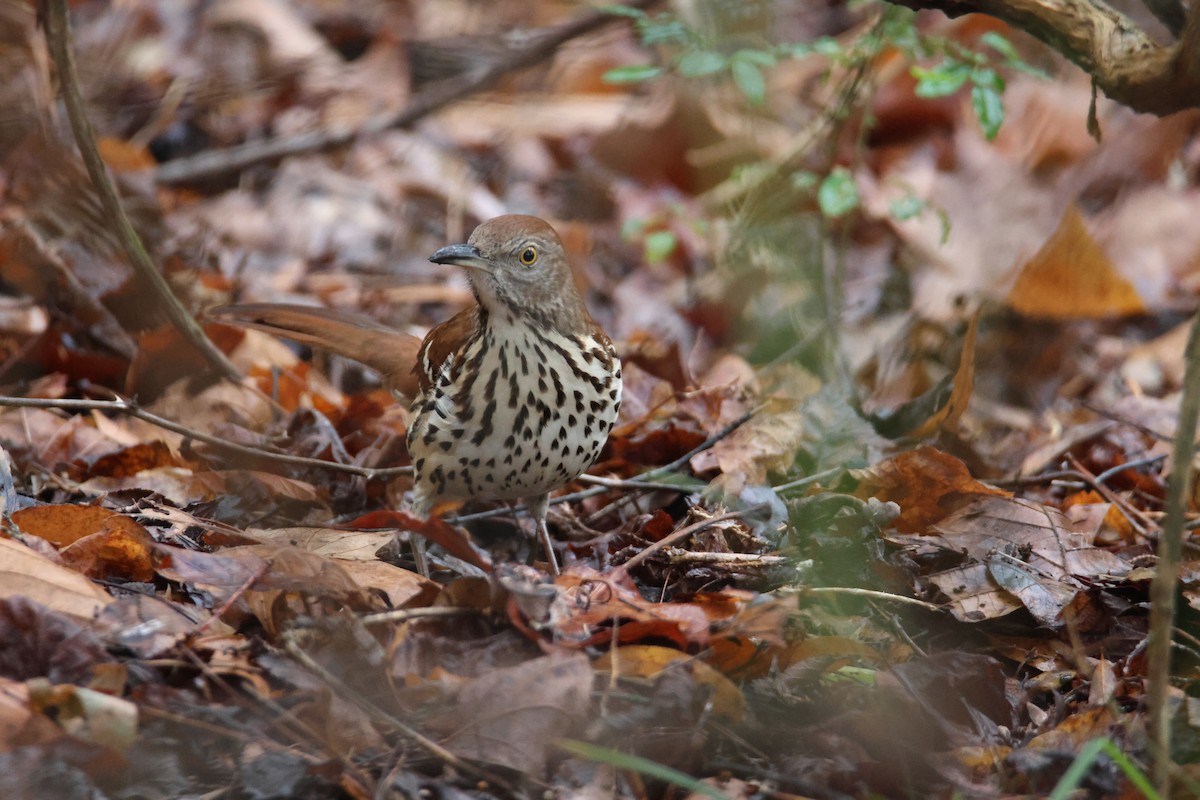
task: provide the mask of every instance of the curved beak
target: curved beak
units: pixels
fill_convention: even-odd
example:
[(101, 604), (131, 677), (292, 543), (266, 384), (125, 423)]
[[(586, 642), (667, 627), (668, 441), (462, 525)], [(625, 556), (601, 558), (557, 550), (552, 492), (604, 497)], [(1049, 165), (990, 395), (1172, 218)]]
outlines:
[(478, 269), (490, 272), (492, 267), (477, 247), (467, 244), (456, 244), (440, 248), (428, 258), (431, 262), (439, 264), (446, 264)]

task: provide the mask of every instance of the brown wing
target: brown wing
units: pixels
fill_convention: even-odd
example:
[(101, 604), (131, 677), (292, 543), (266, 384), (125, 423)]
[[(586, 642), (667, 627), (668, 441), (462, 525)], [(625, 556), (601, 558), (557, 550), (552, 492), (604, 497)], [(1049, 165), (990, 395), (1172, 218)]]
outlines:
[(464, 309), (449, 319), (431, 329), (422, 343), (413, 371), (421, 393), (427, 392), (436, 380), (438, 374), (446, 360), (456, 353), (461, 352), (482, 327), (480, 306), (474, 305)]
[(410, 398), (414, 397), (418, 389), (418, 351), (423, 345), (417, 337), (394, 330), (364, 316), (325, 308), (296, 305), (263, 303), (225, 306), (210, 310), (208, 316), (218, 321), (261, 330), (359, 361), (377, 370), (389, 388)]

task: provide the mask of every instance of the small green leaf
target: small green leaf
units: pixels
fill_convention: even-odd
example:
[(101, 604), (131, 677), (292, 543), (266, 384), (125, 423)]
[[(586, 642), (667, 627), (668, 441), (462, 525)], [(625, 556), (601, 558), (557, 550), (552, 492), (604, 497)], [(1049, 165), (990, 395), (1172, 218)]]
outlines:
[(822, 680), (827, 682), (846, 681), (868, 686), (875, 686), (877, 682), (877, 670), (851, 666), (844, 666), (831, 673), (827, 673)]
[(965, 65), (958, 62), (947, 61), (936, 67), (929, 69), (914, 66), (911, 71), (912, 75), (919, 80), (913, 92), (920, 98), (936, 98), (950, 95), (956, 92), (964, 86), (970, 74), (969, 70)]
[(638, 23), (644, 45), (687, 43), (689, 39), (689, 29), (681, 22), (675, 19), (669, 14), (664, 13), (657, 16), (653, 21), (648, 20)]
[(571, 739), (560, 739), (557, 745), (571, 754), (599, 763), (606, 764), (625, 770), (631, 770), (656, 778), (683, 788), (693, 793), (716, 800), (728, 800), (728, 795), (680, 771), (635, 755), (623, 753), (606, 747)]
[(973, 85), (991, 89), (997, 92), (1003, 92), (1005, 87), (1005, 83), (1003, 79), (995, 70), (988, 68), (975, 68), (970, 73), (970, 80)]
[(734, 60), (745, 60), (766, 67), (773, 66), (776, 62), (776, 57), (770, 51), (753, 49), (744, 49), (738, 51), (734, 56)]
[(889, 213), (893, 219), (900, 221), (911, 219), (921, 214), (925, 208), (925, 202), (913, 194), (908, 194), (902, 197), (892, 200), (889, 204)]
[(743, 58), (735, 58), (731, 64), (731, 70), (735, 83), (750, 103), (754, 105), (761, 105), (765, 102), (766, 90), (765, 79), (758, 65)]
[(685, 53), (678, 61), (678, 71), (682, 76), (692, 78), (710, 75), (723, 70), (726, 66), (726, 59), (720, 54), (715, 52), (702, 50), (695, 50)]
[(643, 64), (641, 65), (629, 65), (613, 68), (604, 73), (603, 78), (605, 82), (616, 84), (626, 84), (643, 82), (659, 76), (662, 72), (661, 68), (655, 65)]
[(838, 41), (830, 37), (826, 36), (820, 38), (814, 42), (812, 46), (814, 51), (821, 55), (829, 57), (836, 57), (842, 55), (843, 49)]
[(791, 175), (791, 182), (794, 188), (803, 191), (812, 191), (818, 184), (818, 177), (815, 173), (805, 170), (798, 170)]
[(980, 43), (990, 47), (998, 52), (1002, 56), (1010, 61), (1021, 61), (1020, 57), (1013, 45), (1004, 36), (992, 31), (987, 31), (980, 38)]
[(644, 256), (647, 262), (651, 264), (661, 263), (674, 251), (677, 244), (677, 239), (674, 233), (668, 230), (661, 230), (647, 234), (644, 243)]
[(996, 137), (1004, 120), (1005, 113), (1001, 94), (991, 88), (977, 85), (972, 88), (971, 97), (972, 108), (975, 115), (983, 129), (986, 138), (990, 141)]
[(833, 219), (843, 216), (859, 206), (859, 197), (856, 185), (850, 172), (843, 167), (836, 167), (822, 181), (817, 194), (818, 204), (823, 214), (827, 217)]

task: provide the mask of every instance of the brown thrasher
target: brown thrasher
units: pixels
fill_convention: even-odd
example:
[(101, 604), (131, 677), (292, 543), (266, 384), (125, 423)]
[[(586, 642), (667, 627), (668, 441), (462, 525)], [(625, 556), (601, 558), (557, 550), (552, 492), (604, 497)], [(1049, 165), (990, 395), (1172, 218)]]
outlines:
[(431, 330), (422, 342), (363, 318), (305, 306), (252, 304), (215, 309), (215, 318), (268, 331), (343, 355), (378, 369), (393, 391), (412, 398), (407, 440), (414, 469), (413, 512), (426, 518), (436, 502), (449, 499), (525, 500), (553, 573), (559, 572), (546, 521), (549, 493), (580, 476), (596, 459), (619, 412), (622, 385), (620, 364), (612, 342), (587, 311), (577, 291), (561, 240), (549, 224), (533, 216), (505, 215), (481, 224), (465, 243), (442, 247), (429, 258), (432, 262), (465, 267), (477, 302)]

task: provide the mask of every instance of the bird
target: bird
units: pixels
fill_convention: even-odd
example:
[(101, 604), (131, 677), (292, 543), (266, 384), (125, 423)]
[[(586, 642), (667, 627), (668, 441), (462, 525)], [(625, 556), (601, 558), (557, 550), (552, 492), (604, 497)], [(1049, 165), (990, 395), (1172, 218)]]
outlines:
[(362, 317), (316, 307), (261, 303), (225, 306), (210, 313), (216, 319), (264, 330), (354, 359), (378, 370), (394, 394), (411, 399), (406, 442), (415, 473), (411, 512), (426, 519), (439, 502), (454, 500), (524, 501), (553, 575), (560, 571), (546, 520), (550, 493), (575, 480), (596, 461), (617, 419), (622, 395), (621, 362), (613, 342), (588, 311), (576, 287), (563, 243), (551, 224), (534, 216), (510, 214), (483, 221), (464, 243), (444, 246), (428, 257), (433, 263), (464, 268), (475, 302), (436, 327), (421, 340)]

